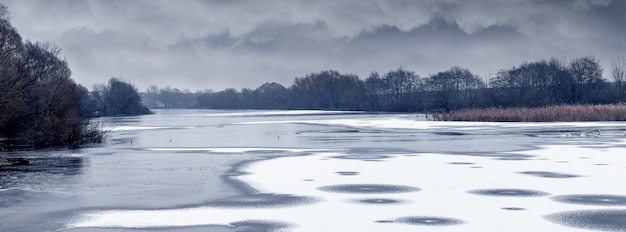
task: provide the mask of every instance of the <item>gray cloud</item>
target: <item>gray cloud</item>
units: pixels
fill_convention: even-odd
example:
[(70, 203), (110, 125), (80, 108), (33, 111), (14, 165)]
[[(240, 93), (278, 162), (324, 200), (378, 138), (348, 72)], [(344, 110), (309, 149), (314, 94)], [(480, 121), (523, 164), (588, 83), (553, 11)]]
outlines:
[(87, 86), (105, 82), (111, 75), (121, 75), (143, 89), (150, 84), (165, 85), (193, 89), (254, 88), (265, 82), (274, 81), (287, 85), (296, 77), (327, 69), (356, 74), (364, 78), (372, 71), (384, 72), (402, 66), (424, 76), (458, 65), (484, 76), (523, 62), (552, 57), (569, 58), (595, 54), (607, 68), (610, 60), (626, 54), (626, 1), (595, 0), (557, 1), (525, 0), (478, 0), (474, 1), (436, 0), (428, 1), (384, 0), (305, 1), (193, 0), (174, 1), (160, 0), (26, 0), (7, 0), (13, 24), (26, 39), (56, 42), (63, 50), (78, 82)]

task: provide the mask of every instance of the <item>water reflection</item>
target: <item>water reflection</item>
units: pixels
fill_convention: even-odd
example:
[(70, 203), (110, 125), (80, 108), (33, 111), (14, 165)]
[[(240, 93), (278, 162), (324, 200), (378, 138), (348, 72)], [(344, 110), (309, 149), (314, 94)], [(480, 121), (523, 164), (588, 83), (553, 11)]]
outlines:
[(76, 157), (60, 156), (52, 154), (46, 156), (46, 154), (35, 156), (28, 156), (24, 154), (11, 155), (9, 154), (3, 154), (4, 158), (0, 157), (0, 189), (5, 189), (17, 187), (30, 186), (37, 189), (37, 186), (45, 186), (51, 184), (51, 180), (64, 181), (62, 177), (78, 175), (81, 174), (84, 163), (84, 158), (80, 157)]
[(68, 151), (31, 151), (16, 153), (0, 153), (0, 231), (45, 231), (51, 228), (60, 228), (65, 225), (57, 220), (62, 214), (57, 211), (76, 206), (70, 186), (76, 183), (79, 176), (83, 174), (86, 160), (82, 157), (77, 157), (64, 153)]

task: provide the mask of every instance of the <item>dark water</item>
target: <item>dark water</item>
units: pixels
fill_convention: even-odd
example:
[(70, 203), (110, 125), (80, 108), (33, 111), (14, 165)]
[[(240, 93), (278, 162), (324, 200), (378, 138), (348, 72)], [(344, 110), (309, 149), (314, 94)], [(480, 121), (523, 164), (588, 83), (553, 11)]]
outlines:
[[(93, 210), (120, 209), (170, 209), (200, 206), (231, 207), (256, 205), (260, 207), (278, 207), (295, 204), (313, 204), (319, 199), (288, 195), (262, 193), (229, 177), (238, 175), (241, 167), (250, 162), (276, 157), (307, 154), (290, 150), (302, 148), (313, 149), (345, 149), (347, 154), (330, 158), (356, 160), (367, 162), (381, 162), (396, 155), (418, 155), (422, 153), (445, 153), (453, 156), (447, 164), (460, 168), (476, 168), (478, 164), (455, 159), (454, 155), (491, 157), (512, 162), (522, 162), (533, 157), (514, 153), (546, 144), (583, 144), (612, 146), (623, 133), (621, 126), (593, 125), (572, 128), (568, 125), (533, 127), (517, 127), (481, 126), (469, 129), (455, 126), (437, 127), (425, 129), (370, 127), (366, 126), (359, 127), (315, 122), (349, 119), (361, 120), (397, 118), (408, 120), (420, 120), (411, 115), (350, 113), (296, 114), (267, 113), (258, 111), (166, 110), (160, 110), (154, 115), (101, 119), (104, 124), (114, 129), (110, 140), (102, 146), (72, 150), (55, 150), (0, 153), (0, 231), (57, 231), (66, 229), (68, 221), (81, 213)], [(253, 221), (240, 221), (230, 227), (210, 226), (157, 229), (164, 231), (270, 231), (291, 227), (283, 222)], [(419, 186), (401, 186), (364, 183), (357, 185), (325, 186), (321, 191), (357, 193), (406, 192), (419, 190)], [(381, 221), (408, 224), (455, 225), (467, 222), (455, 218), (422, 216), (409, 216)], [(542, 178), (584, 178), (574, 173), (563, 173), (546, 170), (530, 170), (519, 174)], [(555, 197), (555, 201), (588, 204), (607, 201), (605, 196)], [(352, 202), (367, 205), (391, 205), (405, 202), (396, 198), (360, 198)], [(593, 140), (579, 138), (563, 139), (558, 136), (564, 133), (576, 134), (593, 131), (602, 127), (604, 137)], [(527, 190), (496, 190), (477, 191), (487, 195), (522, 195), (544, 193)], [(360, 176), (359, 172), (348, 169), (336, 171), (336, 178), (352, 178)], [(117, 231), (123, 229), (89, 228), (68, 231)], [(566, 226), (573, 216), (586, 215), (582, 212), (563, 216)], [(25, 159), (29, 163), (21, 165), (8, 162), (16, 158)], [(609, 214), (623, 221), (623, 211)], [(239, 152), (224, 152), (224, 149), (245, 149)], [(625, 201), (621, 196), (608, 199), (620, 202)], [(251, 123), (273, 121), (287, 121), (282, 123)], [(508, 211), (522, 208), (509, 207)], [(149, 229), (123, 230), (144, 231)]]

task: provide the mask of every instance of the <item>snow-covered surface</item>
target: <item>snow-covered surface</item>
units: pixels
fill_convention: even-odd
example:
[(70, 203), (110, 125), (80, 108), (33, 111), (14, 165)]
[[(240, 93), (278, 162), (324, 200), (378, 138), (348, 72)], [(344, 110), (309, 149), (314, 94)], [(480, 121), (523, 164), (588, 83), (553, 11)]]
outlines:
[(218, 153), (235, 153), (256, 152), (270, 151), (293, 152), (309, 152), (318, 151), (321, 149), (297, 149), (275, 148), (237, 148), (231, 147), (229, 148), (149, 148), (146, 150), (155, 151), (166, 151), (175, 152), (198, 151), (202, 151)]
[(352, 119), (339, 119), (317, 120), (300, 120), (270, 121), (252, 121), (238, 123), (243, 125), (250, 124), (274, 124), (297, 123), (332, 125), (355, 127), (382, 128), (391, 129), (425, 129), (448, 128), (452, 128), (456, 130), (479, 130), (488, 127), (513, 128), (527, 127), (530, 128), (550, 128), (554, 127), (569, 128), (594, 127), (618, 127), (626, 129), (626, 122), (538, 122), (476, 122), (454, 121), (428, 121), (422, 120), (404, 115), (399, 116)]
[(163, 129), (166, 127), (159, 127), (141, 126), (118, 126), (116, 127), (104, 128), (105, 130), (116, 131), (126, 131), (143, 130), (152, 130)]
[[(318, 152), (312, 155), (283, 157), (253, 163), (242, 169), (248, 174), (236, 177), (263, 193), (284, 194), (313, 197), (321, 200), (315, 203), (271, 208), (242, 207), (238, 208), (206, 207), (160, 210), (104, 210), (85, 213), (67, 226), (71, 227), (109, 227), (142, 228), (207, 225), (230, 225), (235, 222), (248, 220), (277, 221), (294, 225), (288, 230), (299, 231), (414, 231), (419, 228), (431, 231), (587, 231), (556, 224), (544, 219), (545, 215), (570, 210), (616, 208), (612, 206), (598, 206), (561, 203), (551, 200), (551, 196), (571, 194), (624, 194), (623, 183), (626, 183), (626, 157), (623, 146), (625, 142), (616, 142), (610, 146), (602, 145), (552, 145), (514, 153), (532, 156), (528, 159), (507, 160), (481, 156), (436, 154), (432, 153), (393, 155), (383, 159), (365, 159), (338, 151), (332, 152)], [(417, 187), (422, 191), (395, 193), (356, 193), (323, 191), (319, 187), (346, 184), (377, 184)], [(412, 216), (452, 218), (465, 222), (457, 225), (435, 226), (389, 223), (397, 218)], [(518, 196), (491, 196), (471, 194), (471, 190), (501, 188), (545, 191), (549, 196), (522, 197)], [(520, 173), (529, 172), (546, 172), (576, 175), (570, 178), (548, 178)], [(397, 204), (373, 204), (355, 203), (360, 199), (388, 199), (397, 200)], [(341, 175), (340, 172), (353, 172), (353, 175)], [(502, 208), (511, 208), (519, 210), (507, 210)]]
[(240, 116), (278, 116), (285, 115), (283, 116), (296, 115), (315, 115), (338, 114), (347, 114), (364, 113), (360, 111), (334, 111), (312, 110), (273, 110), (271, 111), (244, 111), (240, 112), (218, 113), (204, 114), (204, 116), (213, 117), (217, 117)]

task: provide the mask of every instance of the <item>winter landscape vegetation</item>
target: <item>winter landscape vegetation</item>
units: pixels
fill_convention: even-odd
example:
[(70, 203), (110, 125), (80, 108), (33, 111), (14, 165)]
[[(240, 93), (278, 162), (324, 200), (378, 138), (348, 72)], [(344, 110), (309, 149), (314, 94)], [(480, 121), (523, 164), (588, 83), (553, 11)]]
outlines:
[[(620, 185), (625, 182), (626, 106), (626, 62), (618, 56), (605, 63), (591, 54), (566, 59), (553, 56), (519, 62), (487, 76), (474, 74), (470, 69), (454, 65), (423, 76), (401, 64), (387, 72), (372, 71), (366, 78), (325, 68), (298, 74), (288, 86), (271, 80), (253, 88), (229, 88), (211, 91), (210, 86), (197, 86), (196, 90), (150, 85), (143, 91), (123, 75), (102, 78), (102, 82), (87, 88), (73, 79), (70, 62), (57, 44), (23, 39), (5, 4), (0, 4), (0, 231), (417, 231), (623, 231), (626, 226), (626, 195)], [(579, 1), (566, 6), (582, 13), (596, 7), (622, 7), (621, 2)]]

